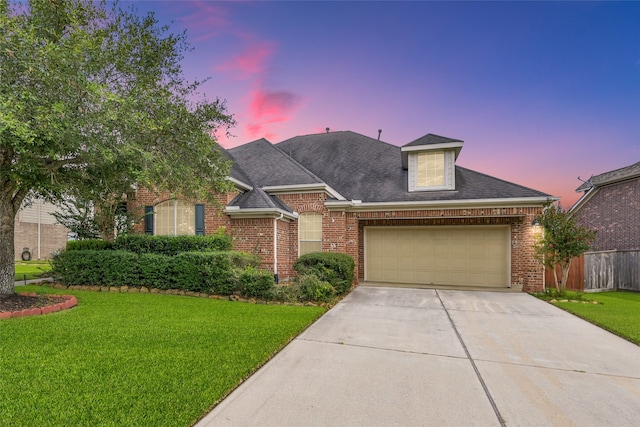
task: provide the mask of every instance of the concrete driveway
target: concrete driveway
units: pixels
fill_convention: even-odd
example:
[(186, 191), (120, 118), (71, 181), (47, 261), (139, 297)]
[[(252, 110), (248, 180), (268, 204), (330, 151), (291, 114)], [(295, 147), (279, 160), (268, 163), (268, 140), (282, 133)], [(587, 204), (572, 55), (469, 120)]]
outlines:
[(521, 293), (370, 287), (360, 286), (285, 348), (216, 407), (197, 426), (571, 426), (636, 426), (640, 424), (640, 351), (639, 347), (535, 298)]

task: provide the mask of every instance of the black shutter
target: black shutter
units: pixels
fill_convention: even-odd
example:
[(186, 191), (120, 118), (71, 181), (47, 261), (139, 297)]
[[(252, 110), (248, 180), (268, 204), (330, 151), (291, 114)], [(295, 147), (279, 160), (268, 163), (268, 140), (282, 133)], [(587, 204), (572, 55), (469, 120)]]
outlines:
[(203, 204), (195, 204), (195, 234), (205, 236), (205, 214), (204, 216), (205, 210)]
[(152, 206), (145, 206), (145, 215), (144, 219), (145, 229), (145, 234), (149, 235), (153, 235), (154, 233), (154, 207)]

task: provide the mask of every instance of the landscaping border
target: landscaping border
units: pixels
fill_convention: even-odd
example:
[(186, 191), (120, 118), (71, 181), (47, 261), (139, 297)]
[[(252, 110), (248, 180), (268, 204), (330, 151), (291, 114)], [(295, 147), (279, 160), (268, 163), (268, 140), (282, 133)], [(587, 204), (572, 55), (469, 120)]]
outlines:
[[(64, 310), (74, 307), (78, 304), (76, 297), (72, 295), (47, 295), (47, 296), (63, 300), (63, 301), (55, 304), (12, 312), (10, 311), (4, 312), (0, 312), (0, 320), (10, 318), (14, 318), (32, 316), (47, 314)], [(20, 292), (19, 295), (28, 296), (37, 296), (37, 293)]]

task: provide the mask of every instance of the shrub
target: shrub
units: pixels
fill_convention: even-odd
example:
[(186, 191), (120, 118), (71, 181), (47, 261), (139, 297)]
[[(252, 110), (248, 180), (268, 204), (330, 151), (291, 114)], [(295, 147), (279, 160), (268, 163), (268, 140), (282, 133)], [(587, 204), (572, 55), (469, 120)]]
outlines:
[(214, 235), (206, 236), (156, 236), (137, 234), (127, 234), (119, 236), (114, 243), (114, 249), (119, 249), (131, 251), (139, 254), (148, 253), (152, 253), (172, 256), (182, 252), (228, 251), (232, 249), (232, 244), (231, 237), (224, 233), (220, 232)]
[(250, 257), (245, 257), (234, 252), (186, 252), (171, 256), (147, 253), (139, 256), (132, 252), (119, 250), (107, 251), (82, 250), (60, 252), (52, 259), (52, 276), (65, 285), (72, 285), (143, 286), (162, 289), (179, 289), (187, 291), (203, 292), (227, 295), (234, 293), (238, 287), (238, 281), (234, 273), (234, 262), (254, 260)]
[(354, 274), (355, 264), (353, 259), (349, 256), (345, 254), (330, 252), (315, 252), (303, 255), (296, 260), (294, 264), (294, 269), (300, 276), (309, 274), (313, 274), (321, 280), (329, 283), (335, 290), (336, 294), (342, 294), (348, 291), (351, 287), (354, 280)]
[(66, 247), (66, 251), (79, 250), (109, 250), (113, 249), (113, 243), (108, 241), (96, 239), (91, 239), (89, 240), (72, 240), (67, 242)]
[(158, 254), (147, 253), (139, 256), (139, 268), (141, 277), (140, 282), (140, 286), (144, 286), (150, 288), (165, 289), (173, 289), (178, 287), (175, 280), (175, 277), (172, 273), (172, 257)]
[(332, 300), (336, 297), (336, 290), (329, 282), (323, 281), (314, 274), (306, 274), (299, 277), (297, 283), (299, 290), (299, 296), (302, 301), (311, 301), (328, 302)]
[(274, 275), (270, 271), (260, 270), (248, 265), (239, 275), (239, 291), (240, 295), (250, 298), (256, 298), (268, 300), (272, 298), (274, 293), (275, 288)]
[(125, 251), (83, 250), (72, 250), (70, 251), (63, 251), (55, 255), (52, 260), (52, 277), (67, 285), (96, 285), (119, 286), (125, 285), (138, 286), (139, 282), (138, 258), (135, 254)]

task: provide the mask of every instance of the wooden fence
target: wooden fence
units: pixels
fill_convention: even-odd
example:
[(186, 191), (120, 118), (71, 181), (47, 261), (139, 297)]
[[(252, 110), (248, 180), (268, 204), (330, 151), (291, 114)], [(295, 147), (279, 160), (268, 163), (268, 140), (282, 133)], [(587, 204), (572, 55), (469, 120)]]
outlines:
[(640, 291), (640, 251), (636, 250), (631, 250), (627, 251), (606, 251), (585, 253), (584, 258), (584, 272), (585, 276), (584, 285), (584, 291), (627, 290)]
[[(584, 256), (582, 255), (573, 259), (570, 268), (566, 289), (580, 291), (584, 290), (585, 277)], [(553, 270), (549, 268), (545, 268), (545, 288), (555, 288), (555, 282)], [(558, 280), (562, 280), (562, 273), (560, 267), (556, 267), (556, 269)]]

